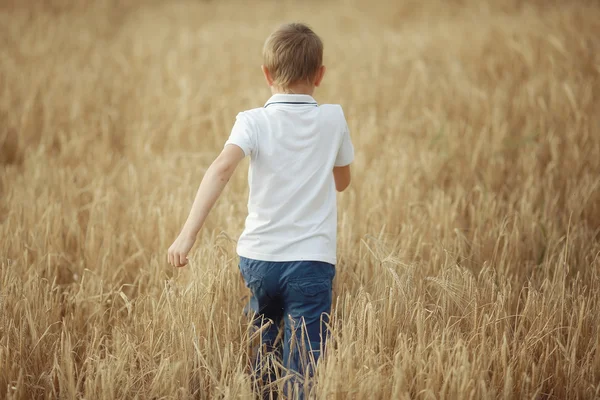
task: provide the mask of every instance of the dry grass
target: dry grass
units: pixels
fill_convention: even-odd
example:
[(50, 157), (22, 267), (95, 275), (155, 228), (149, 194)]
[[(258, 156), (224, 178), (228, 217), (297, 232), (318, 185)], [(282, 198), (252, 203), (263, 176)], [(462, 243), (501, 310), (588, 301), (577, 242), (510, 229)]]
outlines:
[(262, 105), (269, 96), (259, 73), (261, 43), (277, 22), (306, 20), (325, 38), (328, 75), (316, 99), (344, 105), (357, 151), (352, 188), (340, 196), (339, 255), (331, 350), (319, 367), (316, 397), (336, 399), (599, 398), (600, 390), (600, 7), (597, 2), (447, 1), (383, 3), (354, 0), (323, 2), (148, 2), (116, 7), (117, 1), (79, 2), (70, 1), (14, 2), (0, 4), (0, 398), (251, 398), (249, 377), (245, 374), (248, 340), (241, 311), (246, 293), (237, 269), (234, 242), (243, 225), (246, 192), (244, 167), (239, 170), (203, 228), (189, 268), (175, 271), (166, 265), (166, 250), (184, 220), (203, 172), (223, 145), (238, 111)]

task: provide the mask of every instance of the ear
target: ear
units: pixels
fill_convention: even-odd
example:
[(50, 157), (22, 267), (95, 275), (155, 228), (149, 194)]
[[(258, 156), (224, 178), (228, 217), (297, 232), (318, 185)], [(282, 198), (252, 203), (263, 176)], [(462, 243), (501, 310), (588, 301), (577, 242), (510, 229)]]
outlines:
[(267, 84), (271, 87), (273, 86), (273, 80), (270, 72), (266, 66), (265, 65), (261, 65), (261, 68)]
[(319, 68), (315, 77), (314, 84), (315, 87), (318, 87), (321, 83), (326, 71), (326, 67), (323, 65), (320, 67)]

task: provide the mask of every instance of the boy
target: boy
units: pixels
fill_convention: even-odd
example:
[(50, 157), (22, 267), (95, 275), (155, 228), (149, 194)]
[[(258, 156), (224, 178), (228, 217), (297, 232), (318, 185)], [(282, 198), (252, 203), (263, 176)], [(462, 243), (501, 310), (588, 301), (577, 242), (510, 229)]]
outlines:
[[(283, 362), (290, 373), (310, 374), (325, 344), (332, 298), (332, 281), (335, 274), (337, 213), (335, 190), (342, 191), (350, 184), (350, 166), (354, 153), (343, 111), (339, 105), (318, 105), (312, 96), (314, 89), (321, 84), (325, 71), (322, 40), (304, 24), (293, 23), (282, 26), (268, 37), (264, 45), (262, 73), (273, 94), (264, 107), (239, 113), (224, 149), (208, 169), (201, 183), (188, 218), (180, 234), (168, 251), (168, 262), (177, 268), (188, 264), (187, 256), (206, 217), (239, 163), (246, 156), (250, 156), (248, 216), (237, 246), (241, 273), (252, 294), (249, 306), (255, 312), (257, 326), (262, 324), (262, 350), (278, 352), (277, 338), (280, 322), (284, 320)], [(260, 351), (256, 370), (262, 368)]]

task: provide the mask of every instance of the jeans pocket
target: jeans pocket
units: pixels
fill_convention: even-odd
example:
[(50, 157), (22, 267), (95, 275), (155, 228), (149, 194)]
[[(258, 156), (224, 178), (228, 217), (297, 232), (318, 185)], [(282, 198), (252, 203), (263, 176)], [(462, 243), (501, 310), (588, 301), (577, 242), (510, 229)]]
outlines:
[(326, 281), (315, 281), (304, 280), (300, 281), (294, 281), (288, 282), (288, 285), (291, 290), (304, 296), (312, 297), (328, 292), (331, 288), (331, 283)]

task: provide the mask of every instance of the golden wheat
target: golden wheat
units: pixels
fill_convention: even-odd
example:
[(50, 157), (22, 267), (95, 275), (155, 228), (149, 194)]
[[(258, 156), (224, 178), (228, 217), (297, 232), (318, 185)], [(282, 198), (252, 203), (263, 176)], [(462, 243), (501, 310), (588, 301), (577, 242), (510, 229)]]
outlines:
[(332, 399), (425, 399), (600, 398), (600, 6), (597, 2), (453, 1), (368, 2), (360, 0), (321, 2), (162, 1), (24, 2), (7, 0), (0, 7), (0, 397), (12, 399), (47, 398), (253, 398), (247, 368), (249, 338), (241, 311), (247, 294), (236, 266), (235, 240), (243, 225), (246, 197), (245, 166), (240, 167), (202, 230), (189, 267), (176, 271), (166, 264), (166, 250), (184, 220), (202, 175), (225, 141), (238, 111), (262, 105), (269, 95), (259, 71), (262, 41), (278, 23), (295, 19), (309, 22), (324, 39), (327, 76), (316, 97), (321, 101), (344, 105), (357, 153), (351, 189), (339, 196), (339, 236), (331, 340), (328, 354), (319, 365), (313, 397)]

